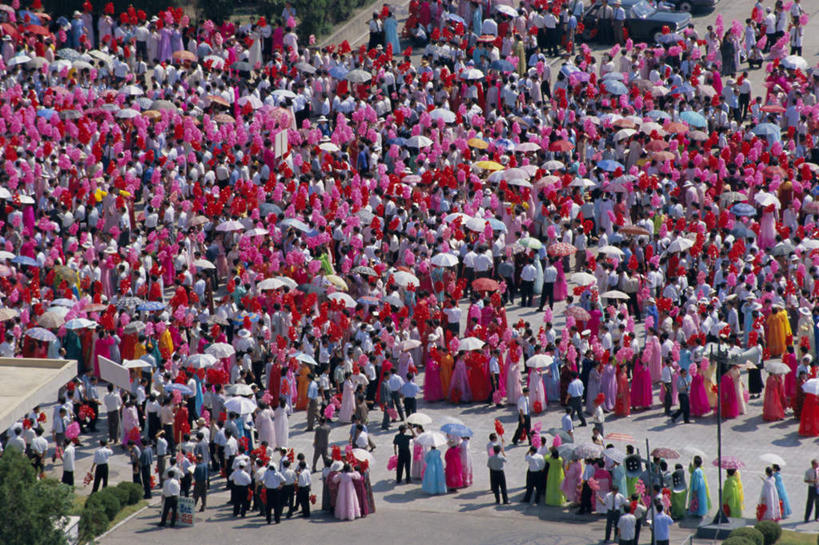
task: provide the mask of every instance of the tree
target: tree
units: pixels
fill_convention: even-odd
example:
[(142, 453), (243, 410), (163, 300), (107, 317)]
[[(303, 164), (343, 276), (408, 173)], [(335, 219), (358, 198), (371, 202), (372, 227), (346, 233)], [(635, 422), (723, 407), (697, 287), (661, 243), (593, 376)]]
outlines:
[(65, 535), (57, 526), (57, 522), (69, 513), (72, 503), (73, 493), (69, 487), (53, 479), (37, 480), (34, 468), (26, 457), (15, 449), (8, 449), (0, 458), (0, 512), (4, 521), (0, 526), (0, 543), (7, 545), (64, 545), (66, 541)]

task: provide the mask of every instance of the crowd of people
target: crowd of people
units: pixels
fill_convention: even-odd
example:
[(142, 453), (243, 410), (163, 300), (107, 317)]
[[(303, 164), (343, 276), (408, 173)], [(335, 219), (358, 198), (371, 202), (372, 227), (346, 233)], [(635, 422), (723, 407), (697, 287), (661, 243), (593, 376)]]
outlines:
[[(661, 405), (672, 420), (745, 414), (750, 398), (764, 395), (764, 419), (782, 421), (791, 410), (803, 435), (819, 436), (816, 346), (819, 333), (816, 178), (819, 77), (798, 54), (807, 17), (799, 2), (755, 5), (747, 21), (724, 29), (721, 17), (701, 38), (699, 29), (665, 30), (660, 44), (636, 43), (625, 37), (599, 57), (573, 36), (584, 7), (581, 1), (519, 6), (477, 2), (413, 3), (411, 35), (423, 49), (421, 56), (401, 44), (391, 7), (373, 15), (368, 46), (304, 44), (296, 32), (298, 15), (290, 4), (276, 21), (192, 21), (179, 9), (95, 13), (89, 2), (69, 20), (42, 13), (37, 1), (1, 10), (0, 122), (3, 157), (0, 216), (0, 355), (74, 359), (81, 374), (65, 388), (50, 420), (55, 448), (73, 485), (73, 444), (106, 413), (108, 440), (94, 453), (94, 488), (106, 484), (109, 444), (123, 445), (149, 497), (155, 457), (164, 494), (171, 498), (187, 487), (202, 499), (213, 471), (229, 480), (236, 515), (247, 512), (249, 497), (278, 522), (283, 506), (309, 514), (311, 475), (324, 459), (323, 506), (345, 520), (375, 511), (369, 476), (369, 410), (382, 409), (381, 428), (410, 419), (421, 401), (515, 405), (520, 421), (513, 442), (539, 435), (530, 419), (556, 405), (567, 407), (564, 434), (588, 414), (600, 438), (606, 418)], [(607, 511), (619, 510), (624, 491), (650, 510), (656, 507), (651, 487), (668, 485), (646, 477), (644, 494), (612, 471), (608, 490), (595, 466), (608, 473), (615, 459), (580, 456), (549, 442), (531, 453), (530, 472), (549, 471), (542, 483), (533, 475), (527, 495), (555, 504), (575, 499), (584, 513), (595, 509), (594, 483)], [(455, 436), (445, 445), (396, 439), (396, 464), (436, 494), (471, 483), (468, 438)], [(49, 450), (39, 409), (7, 433), (7, 441), (28, 451), (41, 471)], [(303, 410), (317, 443), (312, 465), (288, 448), (292, 412)], [(329, 423), (351, 423), (350, 450), (329, 453)], [(97, 384), (103, 369), (114, 362), (130, 370), (130, 385)], [(493, 488), (502, 489), (503, 448), (490, 453)], [(508, 308), (537, 307), (533, 320), (507, 320)], [(754, 89), (748, 72), (764, 65), (765, 90)], [(692, 494), (690, 511), (701, 514), (708, 497)], [(692, 490), (701, 483), (692, 464)]]

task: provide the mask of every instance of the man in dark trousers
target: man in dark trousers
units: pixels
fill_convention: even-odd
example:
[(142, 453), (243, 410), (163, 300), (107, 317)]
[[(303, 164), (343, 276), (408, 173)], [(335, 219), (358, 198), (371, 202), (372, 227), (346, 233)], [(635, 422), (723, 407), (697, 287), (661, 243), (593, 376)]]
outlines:
[(267, 524), (271, 524), (271, 511), (275, 519), (276, 525), (280, 523), (281, 514), (282, 510), (281, 493), (284, 483), (284, 478), (278, 470), (274, 462), (270, 461), (263, 477), (263, 485), (266, 490), (265, 515)]
[(513, 436), (513, 444), (516, 446), (524, 432), (526, 435), (529, 443), (531, 446), (531, 437), (530, 435), (531, 421), (528, 394), (529, 390), (528, 387), (524, 387), (522, 391), (522, 395), (518, 400), (517, 406), (518, 410), (518, 425)]
[(502, 452), (502, 447), (499, 445), (493, 445), (493, 454), (488, 459), (487, 466), (490, 472), (490, 486), (495, 498), (498, 505), (502, 494), (504, 504), (509, 504), (504, 468), (506, 459)]
[(680, 370), (680, 375), (677, 380), (679, 407), (671, 416), (671, 421), (675, 422), (678, 417), (682, 415), (685, 423), (689, 423), (690, 415), (690, 404), (689, 397), (692, 380), (688, 374), (686, 369), (682, 368)]
[(806, 523), (810, 520), (811, 511), (813, 511), (815, 504), (814, 519), (819, 521), (819, 498), (817, 498), (817, 485), (819, 485), (819, 460), (813, 459), (811, 462), (811, 467), (805, 472), (804, 481), (808, 486), (807, 495), (807, 500), (804, 519)]
[(161, 519), (159, 526), (164, 528), (169, 512), (172, 512), (169, 526), (174, 527), (176, 523), (178, 511), (178, 500), (180, 492), (180, 484), (178, 478), (177, 470), (173, 469), (169, 471), (168, 477), (165, 481), (162, 488), (163, 504)]
[(146, 444), (139, 456), (139, 463), (142, 483), (144, 491), (144, 499), (151, 499), (151, 469), (154, 461), (153, 442)]
[(323, 461), (327, 459), (327, 450), (329, 446), (329, 436), (331, 429), (330, 425), (324, 417), (319, 418), (319, 425), (315, 430), (313, 444), (314, 449), (312, 465), (312, 471), (316, 473), (317, 469), (316, 464), (320, 457)]
[(411, 456), (410, 445), (410, 441), (414, 436), (414, 432), (411, 428), (412, 435), (406, 435), (407, 426), (402, 423), (399, 427), (399, 431), (394, 438), (393, 442), (394, 448), (394, 452), (397, 456), (396, 477), (396, 484), (401, 484), (402, 471), (406, 473), (406, 483), (411, 483), (410, 472)]

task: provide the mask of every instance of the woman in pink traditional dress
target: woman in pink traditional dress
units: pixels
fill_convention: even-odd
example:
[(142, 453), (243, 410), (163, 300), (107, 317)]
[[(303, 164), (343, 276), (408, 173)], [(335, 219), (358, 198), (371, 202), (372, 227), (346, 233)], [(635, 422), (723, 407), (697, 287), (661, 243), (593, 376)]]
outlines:
[(637, 361), (634, 368), (633, 372), (631, 392), (631, 404), (632, 408), (637, 409), (650, 408), (652, 403), (651, 375), (647, 367), (641, 361)]
[(449, 447), (446, 452), (445, 457), (445, 469), (446, 485), (449, 490), (455, 490), (464, 487), (463, 474), (463, 467), (459, 445), (456, 444)]
[(565, 300), (568, 294), (568, 289), (562, 260), (558, 260), (554, 263), (557, 270), (557, 275), (554, 287), (554, 300), (556, 302)]
[(736, 390), (733, 379), (730, 373), (724, 373), (720, 380), (721, 396), (720, 402), (721, 404), (721, 414), (724, 419), (731, 419), (736, 418), (739, 414), (739, 407)]
[(653, 329), (651, 334), (648, 339), (642, 356), (644, 363), (648, 366), (651, 376), (652, 384), (661, 381), (662, 367), (662, 349), (659, 339)]
[(561, 484), (560, 488), (567, 500), (571, 504), (575, 504), (579, 503), (578, 488), (581, 482), (582, 472), (581, 462), (577, 459), (573, 459), (568, 462), (565, 472), (564, 480)]
[(350, 374), (349, 372), (345, 374), (345, 379), (343, 385), (342, 402), (339, 414), (339, 420), (342, 422), (350, 422), (355, 408), (355, 386)]
[(442, 387), (440, 375), (440, 367), (435, 358), (429, 356), (424, 371), (424, 400), (428, 402), (441, 401), (444, 397), (444, 393)]
[(129, 440), (134, 440), (136, 443), (141, 445), (138, 415), (137, 409), (133, 401), (128, 400), (122, 410), (122, 445), (126, 446)]
[(618, 365), (617, 378), (616, 382), (617, 386), (616, 403), (615, 401), (614, 411), (617, 416), (630, 416), (631, 404), (630, 399), (631, 397), (630, 386), (627, 374), (626, 365)]
[(776, 212), (775, 205), (772, 204), (764, 208), (763, 214), (760, 220), (760, 227), (758, 241), (759, 250), (765, 250), (773, 246), (776, 242)]
[(448, 395), (448, 399), (454, 403), (471, 401), (472, 399), (464, 357), (460, 356), (456, 361), (450, 384)]
[(334, 482), (338, 484), (338, 488), (335, 505), (335, 517), (340, 520), (353, 520), (361, 517), (361, 510), (355, 488), (354, 482), (362, 479), (359, 473), (352, 471), (350, 464), (345, 464), (343, 471), (333, 477)]
[(463, 486), (466, 487), (470, 486), (473, 482), (473, 466), (471, 452), (469, 451), (470, 441), (469, 437), (463, 437), (459, 446), (461, 458), (463, 481)]
[(696, 417), (704, 416), (710, 412), (711, 408), (704, 382), (704, 376), (695, 361), (689, 368), (692, 379), (690, 391), (690, 406), (691, 414)]
[[(424, 470), (426, 465), (425, 462), (425, 457), (427, 450), (424, 446), (413, 440), (412, 460), (411, 467), (411, 478), (420, 482), (423, 478)], [(416, 436), (424, 432), (423, 427), (421, 426), (415, 426), (415, 432)]]
[(531, 368), (529, 371), (528, 382), (530, 409), (533, 414), (539, 414), (545, 410), (547, 401), (543, 382), (542, 373), (537, 369)]
[(766, 382), (763, 406), (763, 420), (768, 421), (776, 421), (785, 419), (785, 399), (784, 388), (781, 375), (769, 374)]

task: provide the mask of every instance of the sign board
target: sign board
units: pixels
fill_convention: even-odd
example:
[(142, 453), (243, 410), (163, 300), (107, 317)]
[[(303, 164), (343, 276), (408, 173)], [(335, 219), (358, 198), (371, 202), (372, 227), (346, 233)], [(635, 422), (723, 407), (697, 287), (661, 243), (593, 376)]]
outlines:
[(131, 383), (129, 369), (105, 357), (98, 356), (98, 360), (100, 372), (100, 378), (116, 386), (130, 391), (132, 386)]
[(194, 499), (191, 497), (184, 497), (180, 496), (178, 499), (178, 511), (177, 524), (181, 526), (194, 526)]
[(287, 153), (288, 149), (288, 137), (287, 130), (285, 129), (276, 133), (274, 141), (274, 156), (278, 158), (283, 157)]

